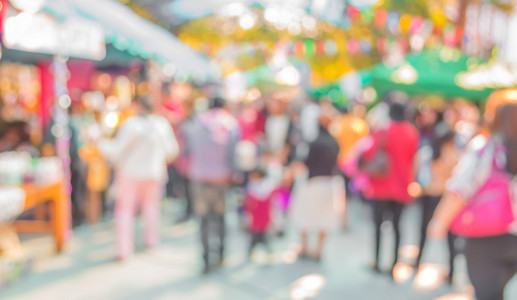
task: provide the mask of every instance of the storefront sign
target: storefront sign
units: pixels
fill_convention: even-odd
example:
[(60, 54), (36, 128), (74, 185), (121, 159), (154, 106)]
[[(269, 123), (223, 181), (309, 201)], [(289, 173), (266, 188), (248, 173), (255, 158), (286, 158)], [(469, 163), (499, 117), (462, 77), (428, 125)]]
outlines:
[(50, 15), (43, 12), (38, 12), (34, 13), (25, 11), (25, 12), (9, 14), (4, 21), (3, 38), (4, 45), (8, 48), (31, 52), (54, 54), (96, 60), (100, 60), (104, 58), (106, 51), (103, 28), (96, 23), (82, 18), (67, 17), (65, 21), (60, 22)]

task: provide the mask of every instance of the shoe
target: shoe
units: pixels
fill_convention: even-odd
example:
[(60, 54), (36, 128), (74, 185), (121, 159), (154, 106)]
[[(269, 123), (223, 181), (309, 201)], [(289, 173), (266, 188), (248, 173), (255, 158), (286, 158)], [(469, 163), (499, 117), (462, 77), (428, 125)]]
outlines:
[(449, 286), (453, 286), (453, 277), (451, 275), (447, 275), (445, 279), (446, 279), (446, 281)]
[(302, 250), (299, 254), (299, 258), (302, 259), (306, 259), (310, 258), (310, 256), (306, 250)]
[(218, 267), (222, 267), (224, 264), (224, 258), (225, 257), (221, 256), (218, 261), (217, 264)]
[(382, 272), (379, 267), (378, 264), (373, 264), (369, 266), (368, 265), (368, 269), (372, 271), (377, 274), (381, 274)]
[(209, 274), (210, 272), (211, 271), (209, 266), (207, 265), (205, 265), (203, 269), (202, 274), (205, 275)]
[(190, 216), (188, 215), (186, 215), (182, 217), (176, 222), (177, 224), (184, 223), (190, 220)]

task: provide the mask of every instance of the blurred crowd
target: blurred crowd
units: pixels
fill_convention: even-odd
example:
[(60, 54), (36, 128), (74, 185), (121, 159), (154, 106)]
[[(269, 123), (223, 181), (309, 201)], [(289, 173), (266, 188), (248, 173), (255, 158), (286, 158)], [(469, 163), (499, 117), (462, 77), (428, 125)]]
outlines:
[[(70, 107), (70, 148), (73, 222), (77, 226), (85, 220), (93, 224), (103, 216), (114, 216), (118, 259), (129, 259), (134, 251), (134, 225), (137, 210), (142, 213), (146, 245), (152, 247), (158, 244), (162, 198), (183, 199), (184, 214), (175, 219), (182, 223), (195, 215), (199, 220), (205, 274), (225, 262), (227, 194), (231, 189), (239, 195), (240, 224), (250, 235), (249, 258), (258, 244), (271, 252), (271, 239), (280, 238), (289, 227), (300, 233), (300, 257), (318, 261), (324, 258), (326, 237), (331, 232), (347, 226), (346, 201), (361, 201), (370, 207), (373, 227), (372, 271), (394, 275), (399, 262), (401, 235), (400, 220), (407, 206), (416, 200), (421, 207), (421, 234), (418, 256), (412, 263), (417, 270), (425, 257), (426, 237), (447, 238), (450, 257), (448, 281), (452, 284), (454, 276), (454, 259), (460, 251), (466, 254), (469, 274), (479, 299), (502, 299), (505, 285), (517, 271), (517, 236), (509, 234), (509, 225), (514, 219), (511, 211), (496, 210), (512, 201), (510, 176), (516, 173), (516, 105), (489, 99), (486, 109), (480, 104), (458, 101), (432, 103), (408, 98), (396, 93), (389, 93), (382, 102), (370, 107), (357, 105), (346, 108), (336, 106), (329, 98), (299, 99), (281, 91), (234, 101), (206, 92), (195, 95), (189, 88), (185, 94), (173, 91), (186, 84), (172, 83), (164, 85), (160, 100), (137, 96), (126, 111), (120, 114), (120, 126), (107, 134), (103, 128), (105, 120), (100, 111), (87, 111), (80, 104)], [(17, 123), (8, 125), (0, 140), (0, 151), (27, 151), (36, 155), (53, 155), (51, 134), (45, 134), (39, 147), (33, 145), (28, 124)], [(395, 239), (390, 271), (381, 268), (382, 225), (386, 220), (393, 224)], [(456, 239), (467, 239), (466, 246), (458, 250)], [(317, 238), (315, 246), (309, 243), (312, 234)], [(484, 228), (475, 228), (479, 218)], [(490, 215), (497, 214), (496, 222)]]

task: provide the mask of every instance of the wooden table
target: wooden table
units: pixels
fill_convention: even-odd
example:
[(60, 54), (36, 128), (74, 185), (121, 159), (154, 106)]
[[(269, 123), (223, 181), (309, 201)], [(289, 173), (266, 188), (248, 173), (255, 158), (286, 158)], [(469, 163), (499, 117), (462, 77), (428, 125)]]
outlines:
[(39, 233), (52, 233), (55, 239), (56, 252), (61, 252), (64, 246), (65, 236), (68, 227), (69, 211), (68, 197), (66, 195), (63, 182), (46, 186), (40, 186), (32, 184), (23, 185), (22, 187), (26, 194), (24, 211), (31, 209), (45, 203), (50, 203), (50, 212), (49, 210), (50, 221), (40, 220), (19, 220), (13, 223), (18, 232)]

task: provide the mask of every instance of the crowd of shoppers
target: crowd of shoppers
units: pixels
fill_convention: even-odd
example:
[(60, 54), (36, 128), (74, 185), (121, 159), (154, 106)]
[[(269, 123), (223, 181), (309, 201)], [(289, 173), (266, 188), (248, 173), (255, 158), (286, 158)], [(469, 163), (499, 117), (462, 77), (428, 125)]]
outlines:
[[(417, 271), (425, 258), (427, 237), (447, 239), (449, 254), (449, 283), (453, 284), (455, 256), (464, 250), (470, 275), (478, 299), (503, 299), (505, 285), (517, 271), (517, 236), (513, 227), (514, 184), (512, 179), (517, 170), (516, 103), (489, 99), (484, 117), (485, 126), (478, 126), (479, 109), (472, 105), (446, 104), (438, 108), (431, 108), (426, 104), (415, 105), (392, 94), (368, 113), (365, 107), (339, 108), (327, 99), (299, 101), (284, 93), (276, 92), (248, 101), (233, 103), (223, 98), (208, 96), (207, 105), (192, 104), (193, 99), (178, 101), (166, 94), (162, 103), (139, 97), (133, 100), (131, 116), (124, 120), (112, 139), (101, 138), (98, 118), (83, 119), (71, 117), (72, 142), (77, 148), (71, 160), (85, 164), (72, 164), (73, 198), (77, 198), (83, 181), (89, 206), (74, 199), (74, 216), (85, 215), (89, 222), (97, 221), (110, 181), (111, 167), (114, 171), (115, 203), (114, 216), (118, 259), (128, 259), (134, 252), (134, 222), (138, 210), (144, 219), (146, 245), (151, 248), (159, 243), (161, 201), (165, 196), (187, 199), (181, 223), (194, 215), (199, 221), (204, 274), (225, 263), (227, 194), (231, 189), (242, 190), (240, 204), (244, 227), (249, 233), (248, 253), (251, 260), (257, 245), (262, 244), (271, 253), (273, 232), (280, 236), (291, 227), (300, 233), (300, 258), (324, 259), (325, 242), (328, 235), (345, 224), (346, 198), (359, 197), (371, 208), (373, 243), (371, 268), (377, 273), (383, 273), (381, 259), (384, 221), (391, 221), (395, 240), (388, 274), (392, 275), (398, 262), (402, 237), (401, 218), (407, 206), (416, 201), (421, 206), (420, 240), (414, 266)], [(4, 132), (0, 144), (1, 149), (8, 150), (26, 147), (26, 134), (15, 134), (24, 127), (19, 124)], [(458, 249), (456, 240), (466, 238), (466, 249)], [(318, 239), (314, 248), (308, 241), (314, 233)]]

